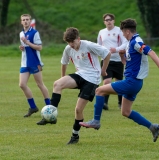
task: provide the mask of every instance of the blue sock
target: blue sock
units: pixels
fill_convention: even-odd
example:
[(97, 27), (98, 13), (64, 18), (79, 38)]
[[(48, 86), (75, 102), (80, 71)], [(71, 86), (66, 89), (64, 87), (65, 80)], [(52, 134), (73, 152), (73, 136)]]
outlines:
[(27, 99), (30, 106), (30, 108), (36, 108), (36, 105), (33, 98), (29, 99)]
[(152, 123), (146, 119), (146, 118), (142, 116), (137, 112), (132, 110), (128, 118), (133, 120), (135, 122), (139, 124), (140, 125), (142, 125), (148, 128), (149, 129)]
[(49, 98), (46, 98), (45, 100), (45, 104), (48, 105), (52, 104), (51, 103)]
[(97, 96), (96, 94), (96, 103), (94, 105), (94, 119), (96, 120), (100, 120), (102, 112), (102, 111), (104, 104), (104, 96)]

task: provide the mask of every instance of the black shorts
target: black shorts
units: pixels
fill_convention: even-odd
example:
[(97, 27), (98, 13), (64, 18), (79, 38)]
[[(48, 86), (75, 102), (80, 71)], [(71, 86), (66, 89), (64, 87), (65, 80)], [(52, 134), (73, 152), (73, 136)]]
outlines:
[(77, 74), (69, 74), (69, 76), (75, 80), (77, 85), (77, 89), (80, 89), (80, 94), (79, 92), (78, 97), (82, 98), (86, 100), (88, 100), (92, 102), (94, 98), (95, 94), (95, 92), (96, 88), (100, 85), (97, 85), (87, 81)]
[[(113, 78), (111, 79), (115, 78), (119, 80), (122, 80), (123, 79), (123, 75), (124, 67), (123, 63), (121, 62), (110, 61), (106, 71), (107, 72), (107, 76), (101, 77), (104, 79), (102, 80), (109, 78)], [(101, 62), (101, 67), (103, 64), (103, 59)]]

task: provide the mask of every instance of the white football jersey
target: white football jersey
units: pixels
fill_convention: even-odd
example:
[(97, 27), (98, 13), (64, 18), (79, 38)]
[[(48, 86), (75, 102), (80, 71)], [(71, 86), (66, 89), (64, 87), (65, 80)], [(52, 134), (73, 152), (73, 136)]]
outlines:
[(110, 61), (121, 61), (121, 59), (118, 52), (120, 51), (118, 50), (122, 50), (125, 49), (128, 43), (128, 42), (125, 37), (124, 37), (122, 32), (119, 27), (115, 26), (112, 30), (108, 30), (107, 28), (100, 30), (97, 38), (97, 43), (100, 45), (104, 46), (108, 49), (110, 50), (110, 48), (116, 48), (117, 53), (112, 53), (111, 56)]
[(101, 70), (100, 63), (98, 57), (99, 56), (104, 59), (108, 55), (109, 51), (108, 49), (95, 43), (86, 40), (82, 40), (79, 42), (81, 42), (79, 50), (77, 51), (69, 46), (69, 45), (66, 46), (64, 50), (63, 55), (61, 59), (61, 63), (64, 65), (68, 64), (70, 60), (72, 61), (75, 66), (76, 70), (76, 72), (75, 73), (79, 75), (84, 79), (90, 82), (98, 85), (101, 81)]

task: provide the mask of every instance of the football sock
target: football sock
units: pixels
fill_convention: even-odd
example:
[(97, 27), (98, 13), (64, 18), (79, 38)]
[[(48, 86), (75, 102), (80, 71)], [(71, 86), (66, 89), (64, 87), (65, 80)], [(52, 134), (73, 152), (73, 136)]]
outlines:
[(29, 104), (30, 108), (36, 108), (36, 105), (33, 98), (29, 99), (27, 99), (27, 100)]
[(122, 100), (122, 95), (118, 95), (118, 104), (120, 104), (121, 106)]
[(46, 105), (50, 105), (51, 103), (49, 98), (45, 98), (47, 99), (44, 99)]
[(140, 125), (142, 125), (148, 128), (150, 128), (151, 124), (151, 122), (149, 121), (144, 117), (137, 112), (133, 110), (132, 110), (128, 118), (133, 120), (135, 122), (139, 124)]
[(61, 94), (56, 93), (52, 93), (51, 104), (52, 105), (56, 107), (58, 107), (59, 101), (60, 103), (61, 95)]
[(106, 95), (105, 98), (105, 102), (104, 103), (108, 104), (109, 95)]
[(97, 96), (96, 94), (96, 103), (94, 105), (94, 119), (96, 120), (100, 120), (102, 112), (102, 111), (104, 104), (104, 96)]
[(79, 122), (83, 122), (83, 118), (82, 120), (76, 120), (76, 118), (73, 126), (72, 136), (78, 136), (79, 132), (79, 131), (81, 127), (79, 124)]

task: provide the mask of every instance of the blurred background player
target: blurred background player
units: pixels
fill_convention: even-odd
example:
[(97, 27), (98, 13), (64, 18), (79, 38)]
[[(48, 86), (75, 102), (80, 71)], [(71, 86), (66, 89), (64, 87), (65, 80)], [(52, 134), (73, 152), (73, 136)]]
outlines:
[[(119, 50), (125, 49), (128, 42), (125, 37), (124, 37), (122, 32), (119, 27), (115, 26), (114, 25), (115, 21), (115, 17), (114, 14), (108, 13), (107, 13), (103, 15), (103, 17), (104, 23), (106, 27), (105, 29), (100, 30), (97, 39), (97, 43), (101, 45), (107, 47), (105, 48), (109, 49), (112, 54), (111, 55), (110, 61), (108, 67), (106, 71), (107, 72), (107, 76), (103, 76), (103, 83), (104, 85), (110, 83), (114, 77), (115, 81), (122, 80), (123, 78), (123, 72), (124, 66), (119, 55)], [(105, 102), (103, 108), (104, 110), (108, 110), (108, 103), (109, 95), (106, 95), (105, 98)], [(121, 108), (122, 99), (122, 95), (118, 95), (118, 107)], [(101, 62), (101, 67), (103, 64), (103, 59)]]
[[(78, 122), (82, 122), (84, 118), (83, 113), (83, 111), (88, 102), (88, 101), (92, 102), (95, 95), (95, 90), (99, 85), (101, 81), (101, 73), (103, 77), (105, 74), (106, 76), (106, 69), (109, 62), (110, 56), (109, 50), (104, 47), (92, 42), (85, 40), (80, 40), (79, 33), (78, 29), (76, 28), (71, 27), (66, 29), (66, 32), (64, 32), (63, 40), (68, 43), (63, 52), (63, 55), (61, 61), (62, 66), (61, 67), (61, 78), (55, 81), (54, 83), (52, 96), (51, 101), (51, 105), (58, 107), (61, 98), (62, 90), (67, 88), (72, 89), (79, 89), (78, 99), (77, 100), (75, 110), (75, 118), (73, 126), (72, 135), (70, 141), (66, 144), (73, 144), (78, 142), (79, 140), (79, 132), (81, 127)], [(75, 66), (76, 70), (76, 72), (72, 74), (66, 75), (65, 76), (66, 72), (67, 66), (70, 60), (72, 61)], [(48, 123), (45, 119), (43, 119), (36, 124), (40, 125), (44, 125)], [(104, 59), (103, 60), (103, 65), (101, 70), (100, 63), (98, 57), (99, 56)], [(53, 121), (52, 124), (56, 124), (56, 121)]]
[(39, 110), (34, 101), (34, 99), (32, 93), (30, 89), (27, 85), (27, 83), (31, 74), (33, 74), (35, 81), (37, 85), (40, 89), (43, 95), (46, 106), (50, 104), (50, 100), (48, 90), (44, 84), (43, 82), (42, 75), (42, 68), (43, 64), (41, 60), (40, 53), (41, 48), (42, 50), (42, 44), (39, 33), (38, 31), (34, 29), (30, 26), (31, 22), (31, 16), (28, 14), (24, 14), (22, 15), (21, 16), (21, 23), (23, 27), (23, 29), (20, 33), (20, 40), (21, 44), (19, 47), (22, 52), (21, 66), (20, 70), (19, 83), (20, 88), (22, 89), (26, 97), (30, 107), (29, 108), (28, 113), (24, 115), (24, 117), (28, 117), (35, 113)]

